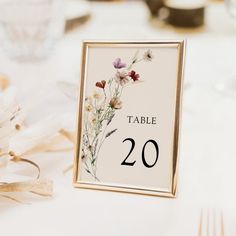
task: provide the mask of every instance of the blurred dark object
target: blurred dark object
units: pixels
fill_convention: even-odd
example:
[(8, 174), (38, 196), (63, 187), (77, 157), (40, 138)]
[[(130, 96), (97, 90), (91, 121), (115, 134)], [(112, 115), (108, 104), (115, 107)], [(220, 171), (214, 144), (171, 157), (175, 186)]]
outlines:
[(163, 0), (145, 0), (146, 4), (147, 4), (152, 16), (154, 16), (152, 17), (158, 16), (159, 12), (159, 11), (163, 6), (164, 8), (164, 5)]
[(203, 25), (204, 23), (204, 15), (205, 9), (204, 7), (200, 7), (191, 9), (183, 9), (172, 7), (166, 6), (168, 13), (168, 17), (166, 18), (166, 22), (172, 25), (180, 27), (198, 27)]
[(65, 29), (65, 33), (71, 32), (72, 31), (76, 29), (80, 26), (87, 22), (90, 19), (91, 15), (85, 15), (77, 18), (71, 19), (66, 20)]
[(187, 7), (189, 6), (184, 7), (172, 6), (167, 4), (166, 1), (160, 0), (145, 0), (146, 3), (150, 11), (151, 15), (152, 18), (156, 18), (158, 20), (174, 26), (180, 27), (193, 28), (203, 26), (204, 24), (205, 7), (204, 5), (196, 7)]
[(65, 24), (65, 32), (67, 33), (72, 31), (79, 27), (85, 23), (90, 19), (91, 15), (91, 10), (90, 3), (84, 0), (68, 0), (66, 5), (65, 16), (66, 21)]

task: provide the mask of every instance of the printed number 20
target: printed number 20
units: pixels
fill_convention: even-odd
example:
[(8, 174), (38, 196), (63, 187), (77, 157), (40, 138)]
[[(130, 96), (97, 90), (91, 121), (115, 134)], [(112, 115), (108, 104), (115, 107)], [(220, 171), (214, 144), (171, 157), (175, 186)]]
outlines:
[[(152, 140), (148, 140), (144, 145), (142, 151), (142, 161), (145, 167), (150, 168), (152, 168), (157, 163), (159, 155), (159, 148), (157, 143), (155, 142), (157, 141)], [(154, 146), (156, 150), (156, 158), (153, 164), (148, 164), (145, 158), (145, 150), (146, 146), (148, 143), (152, 143)], [(129, 157), (133, 150), (135, 146), (135, 141), (131, 138), (127, 138), (122, 142), (130, 141), (132, 145), (130, 150), (127, 156), (121, 164), (121, 165), (134, 166), (134, 164), (137, 162), (135, 161), (131, 162), (127, 162), (128, 157)]]

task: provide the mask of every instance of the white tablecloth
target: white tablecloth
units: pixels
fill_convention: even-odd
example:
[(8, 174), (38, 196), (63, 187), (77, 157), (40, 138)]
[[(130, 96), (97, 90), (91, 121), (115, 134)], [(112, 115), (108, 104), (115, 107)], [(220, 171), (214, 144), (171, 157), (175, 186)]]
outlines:
[(29, 64), (13, 62), (0, 54), (0, 72), (9, 76), (13, 85), (17, 87), (20, 99), (23, 104), (29, 99), (35, 99), (37, 105), (34, 112), (28, 116), (31, 123), (44, 118), (49, 114), (58, 114), (69, 113), (75, 117), (77, 105), (65, 97), (57, 86), (57, 81), (64, 80), (75, 83), (79, 83), (81, 40), (86, 39), (188, 39), (186, 58), (185, 83), (186, 87), (184, 94), (181, 150), (178, 181), (179, 193), (177, 199), (171, 199), (107, 192), (76, 189), (72, 188), (72, 172), (63, 176), (62, 170), (73, 162), (73, 152), (37, 154), (31, 158), (41, 165), (43, 176), (54, 180), (54, 196), (47, 199), (29, 194), (17, 194), (19, 198), (31, 204), (20, 204), (1, 198), (0, 203), (0, 235), (8, 236), (19, 235), (52, 235), (63, 236), (96, 235), (103, 236), (158, 235), (162, 236), (191, 235), (197, 235), (200, 211), (207, 208), (221, 209), (224, 214), (226, 236), (236, 235), (235, 217), (236, 213), (236, 174), (235, 170), (236, 160), (235, 138), (236, 134), (236, 100), (233, 94), (221, 93), (215, 90), (215, 85), (236, 74), (235, 60), (236, 50), (236, 33), (233, 29), (223, 3), (210, 4), (207, 10), (206, 24), (204, 28), (196, 31), (180, 31), (170, 27), (164, 28), (158, 28), (149, 24), (148, 11), (144, 4), (140, 2), (122, 2), (118, 3), (91, 3), (92, 16), (89, 22), (63, 38), (54, 54), (46, 61)]

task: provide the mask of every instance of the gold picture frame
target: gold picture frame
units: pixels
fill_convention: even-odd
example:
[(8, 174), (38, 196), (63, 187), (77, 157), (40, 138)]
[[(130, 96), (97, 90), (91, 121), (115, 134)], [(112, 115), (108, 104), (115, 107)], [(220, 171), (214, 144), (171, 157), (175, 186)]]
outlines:
[[(177, 183), (177, 176), (179, 153), (179, 146), (182, 93), (185, 49), (185, 40), (163, 40), (159, 41), (89, 41), (83, 42), (82, 53), (81, 71), (80, 92), (78, 107), (77, 132), (75, 148), (74, 168), (73, 183), (75, 187), (88, 189), (105, 190), (119, 192), (132, 193), (172, 198), (176, 197)], [(130, 175), (130, 179), (135, 183), (139, 183), (138, 181), (144, 181), (143, 184), (130, 184), (127, 177), (127, 183), (123, 183), (121, 179), (125, 179), (120, 177), (123, 174), (115, 171), (121, 167), (114, 168), (113, 164), (112, 171), (106, 167), (107, 163), (103, 162), (104, 167), (101, 172), (105, 177), (106, 181), (97, 181), (95, 174), (90, 173), (90, 177), (94, 177), (94, 179), (89, 179), (89, 167), (83, 171), (84, 153), (84, 142), (85, 142), (83, 134), (84, 128), (85, 105), (87, 97), (87, 91), (88, 87), (94, 85), (94, 81), (88, 81), (97, 76), (96, 89), (105, 90), (103, 88), (114, 81), (110, 80), (104, 82), (103, 78), (104, 72), (103, 66), (112, 54), (112, 49), (115, 53), (122, 51), (125, 58), (127, 51), (132, 51), (135, 49), (139, 54), (139, 50), (144, 50), (143, 57), (138, 61), (147, 60), (150, 58), (144, 58), (144, 56), (152, 56), (146, 54), (154, 50), (158, 55), (156, 60), (159, 60), (154, 67), (147, 63), (147, 67), (154, 68), (165, 61), (164, 67), (168, 68), (168, 72), (165, 78), (170, 78), (168, 83), (164, 82), (166, 91), (173, 91), (170, 95), (173, 99), (167, 99), (171, 106), (171, 113), (163, 114), (162, 117), (168, 116), (173, 121), (166, 125), (170, 131), (171, 137), (165, 139), (169, 146), (160, 150), (164, 150), (168, 153), (171, 153), (168, 160), (162, 159), (165, 167), (160, 170), (163, 177), (163, 187), (155, 186), (155, 180), (150, 181), (148, 179), (142, 180)], [(131, 71), (125, 75), (133, 83), (139, 81), (139, 74)], [(113, 64), (118, 74), (121, 67), (128, 66), (119, 58), (117, 58)], [(144, 176), (154, 176), (157, 171), (148, 170), (153, 168), (140, 169), (134, 173), (140, 173), (143, 171)], [(148, 68), (143, 68), (143, 74), (151, 73)], [(93, 74), (98, 66), (100, 75)], [(157, 162), (159, 156), (159, 146), (156, 152)], [(110, 181), (113, 177), (113, 171), (116, 179), (120, 181)], [(88, 150), (94, 148), (95, 144), (88, 146)], [(167, 70), (161, 69), (164, 77)], [(138, 59), (134, 56), (131, 64)], [(90, 162), (93, 170), (93, 162), (95, 158)], [(128, 163), (130, 166), (134, 163), (138, 165), (135, 160), (133, 163)], [(116, 123), (118, 126), (119, 120), (117, 117)], [(114, 145), (111, 140), (109, 146)], [(113, 108), (112, 113), (117, 111)], [(145, 153), (144, 146), (142, 154)], [(169, 70), (169, 66), (174, 68)], [(172, 89), (168, 89), (169, 84)], [(164, 107), (162, 110), (169, 109)], [(117, 101), (117, 110), (119, 105)], [(127, 169), (131, 170), (131, 167), (128, 167)], [(109, 106), (112, 105), (110, 100)], [(149, 184), (153, 181), (153, 185)], [(109, 133), (114, 132), (115, 129)], [(110, 117), (113, 119), (112, 114)], [(98, 109), (96, 112), (100, 112)]]

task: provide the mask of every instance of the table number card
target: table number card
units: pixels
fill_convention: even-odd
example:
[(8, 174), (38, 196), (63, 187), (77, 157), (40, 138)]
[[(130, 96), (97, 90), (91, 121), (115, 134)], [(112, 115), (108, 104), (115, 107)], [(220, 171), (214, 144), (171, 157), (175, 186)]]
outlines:
[(178, 158), (179, 122), (181, 109), (181, 95), (184, 47), (184, 41), (160, 41), (156, 42), (83, 42), (81, 89), (80, 94), (76, 151), (75, 158), (74, 185), (78, 187), (153, 195), (170, 197), (174, 197), (176, 193), (176, 178)]

